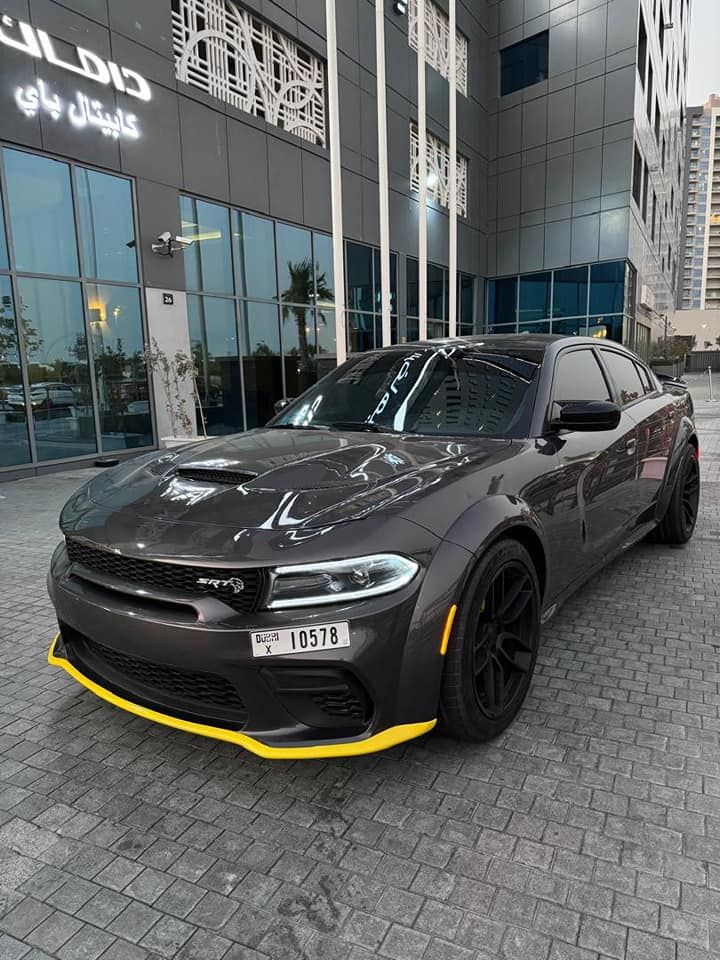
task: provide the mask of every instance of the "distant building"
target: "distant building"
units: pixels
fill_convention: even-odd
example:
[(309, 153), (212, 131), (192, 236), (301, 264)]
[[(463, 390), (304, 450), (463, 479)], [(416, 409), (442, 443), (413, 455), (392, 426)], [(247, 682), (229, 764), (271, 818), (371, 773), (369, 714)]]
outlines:
[(720, 96), (712, 94), (703, 106), (690, 107), (688, 111), (686, 156), (687, 160), (684, 206), (683, 239), (683, 275), (678, 297), (678, 307), (683, 310), (720, 309)]

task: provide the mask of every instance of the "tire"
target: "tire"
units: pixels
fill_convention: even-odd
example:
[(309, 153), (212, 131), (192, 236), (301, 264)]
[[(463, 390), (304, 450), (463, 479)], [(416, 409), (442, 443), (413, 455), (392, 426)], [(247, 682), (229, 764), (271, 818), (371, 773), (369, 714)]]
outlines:
[(491, 546), (481, 559), (472, 573), (459, 604), (458, 616), (449, 641), (440, 694), (440, 716), (445, 733), (461, 740), (486, 741), (495, 737), (510, 724), (520, 709), (530, 686), (540, 640), (540, 589), (536, 570), (528, 551), (515, 540), (504, 539)]
[(688, 444), (685, 450), (667, 510), (662, 520), (654, 532), (655, 542), (671, 545), (684, 545), (692, 538), (697, 520), (700, 486), (699, 466), (697, 452), (692, 445)]

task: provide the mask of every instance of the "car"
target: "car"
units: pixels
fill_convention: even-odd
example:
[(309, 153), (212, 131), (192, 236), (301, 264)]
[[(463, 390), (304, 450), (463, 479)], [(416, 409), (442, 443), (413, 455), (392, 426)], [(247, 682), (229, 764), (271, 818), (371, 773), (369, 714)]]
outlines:
[[(75, 403), (75, 394), (72, 386), (61, 382), (43, 382), (30, 385), (30, 400), (33, 410), (45, 408), (72, 407)], [(7, 400), (8, 406), (14, 409), (25, 410), (25, 397), (22, 387), (14, 389), (8, 393)]]
[(514, 334), (403, 344), (354, 356), (283, 408), (265, 427), (139, 457), (98, 475), (72, 497), (61, 513), (62, 542), (53, 555), (48, 584), (60, 626), (48, 658), (100, 698), (147, 719), (236, 744), (264, 757), (284, 759), (359, 755), (386, 748), (441, 727), (451, 737), (478, 742), (495, 737), (515, 718), (529, 690), (544, 625), (568, 596), (614, 557), (649, 534), (666, 544), (685, 544), (694, 532), (699, 504), (699, 448), (690, 394), (675, 387), (667, 393), (645, 363), (621, 345), (591, 338)]

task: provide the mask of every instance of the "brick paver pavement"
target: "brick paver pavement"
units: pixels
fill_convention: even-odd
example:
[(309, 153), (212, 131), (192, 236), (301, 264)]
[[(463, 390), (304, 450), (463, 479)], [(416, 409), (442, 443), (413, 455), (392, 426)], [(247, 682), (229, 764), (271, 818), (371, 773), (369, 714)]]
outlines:
[(181, 960), (367, 960), (372, 957), (406, 960), (713, 960), (720, 957), (720, 630), (720, 405), (703, 404), (699, 412), (705, 480), (701, 522), (692, 545), (683, 551), (642, 544), (601, 574), (569, 603), (546, 630), (536, 677), (522, 715), (502, 737), (489, 746), (460, 745), (435, 735), (386, 753), (352, 761), (275, 763), (259, 760), (237, 749), (155, 726), (105, 705), (44, 662), (54, 622), (44, 583), (59, 506), (83, 477), (76, 472), (0, 486), (0, 960), (136, 960), (177, 957)]

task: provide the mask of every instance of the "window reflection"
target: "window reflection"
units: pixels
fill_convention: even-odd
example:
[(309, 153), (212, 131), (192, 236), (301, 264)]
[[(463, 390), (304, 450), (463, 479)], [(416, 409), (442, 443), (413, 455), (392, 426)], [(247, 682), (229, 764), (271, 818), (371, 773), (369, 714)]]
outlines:
[(361, 244), (349, 242), (346, 245), (346, 259), (348, 302), (348, 309), (358, 311), (373, 311), (374, 307), (373, 271), (372, 248)]
[(106, 280), (137, 282), (138, 276), (131, 185), (128, 180), (84, 168), (76, 168), (76, 182), (83, 270), (85, 276)]
[(553, 318), (574, 317), (585, 317), (587, 310), (588, 273), (587, 267), (575, 268), (555, 271), (554, 276), (553, 303)]
[(144, 356), (144, 344), (139, 292), (137, 288), (107, 285), (88, 284), (85, 289), (91, 338), (102, 445), (105, 451), (148, 446), (152, 444), (152, 433), (147, 368)]
[(347, 312), (348, 351), (351, 353), (361, 352), (374, 349), (374, 319), (373, 314), (369, 313)]
[(225, 207), (187, 197), (181, 197), (182, 235), (194, 241), (184, 254), (185, 272), (188, 290), (233, 294), (233, 282), (230, 247), (229, 211)]
[(624, 308), (625, 288), (625, 265), (624, 261), (607, 263), (593, 264), (591, 268), (590, 314), (613, 313), (622, 313)]
[(318, 379), (324, 376), (336, 366), (337, 360), (336, 333), (336, 321), (335, 310), (325, 308), (316, 312), (316, 325), (317, 359), (316, 367)]
[(496, 328), (509, 324), (514, 326), (516, 322), (517, 298), (517, 277), (509, 277), (490, 281), (488, 289), (488, 322), (489, 332), (496, 332)]
[(0, 276), (0, 467), (31, 462), (28, 438), (24, 387), (22, 382), (15, 313), (9, 277)]
[(0, 269), (8, 269), (9, 265), (7, 244), (5, 230), (3, 210), (2, 200), (0, 197)]
[(546, 320), (550, 315), (550, 272), (520, 277), (519, 307), (519, 320), (521, 327), (527, 323)]
[(4, 149), (4, 160), (15, 265), (16, 270), (66, 276), (77, 276), (79, 272), (69, 168), (67, 164), (35, 155), (10, 149)]
[(245, 429), (242, 405), (242, 391), (234, 300), (214, 297), (188, 296), (188, 312), (191, 347), (198, 372), (198, 390), (207, 432), (212, 435), (234, 433)]
[(30, 385), (30, 396), (38, 457), (41, 461), (91, 454), (97, 451), (82, 297), (80, 284), (66, 281), (42, 280), (19, 277), (18, 284), (21, 317), (20, 328), (27, 360)]
[(272, 220), (232, 210), (233, 249), (235, 260), (236, 291), (239, 296), (261, 299), (273, 299), (277, 297), (277, 287), (275, 265), (274, 225)]
[(242, 361), (245, 393), (247, 424), (248, 428), (264, 425), (274, 414), (274, 402), (283, 396), (282, 369), (278, 312), (278, 305), (248, 301), (240, 304), (240, 328)]
[(321, 309), (335, 302), (333, 249), (332, 238), (326, 235), (314, 233), (313, 238), (313, 244), (315, 268), (315, 280), (317, 289), (316, 306)]
[(311, 248), (310, 232), (290, 225), (277, 223), (276, 229), (278, 281), (280, 293), (280, 299), (288, 303), (304, 304), (312, 302), (314, 292), (314, 272)]

